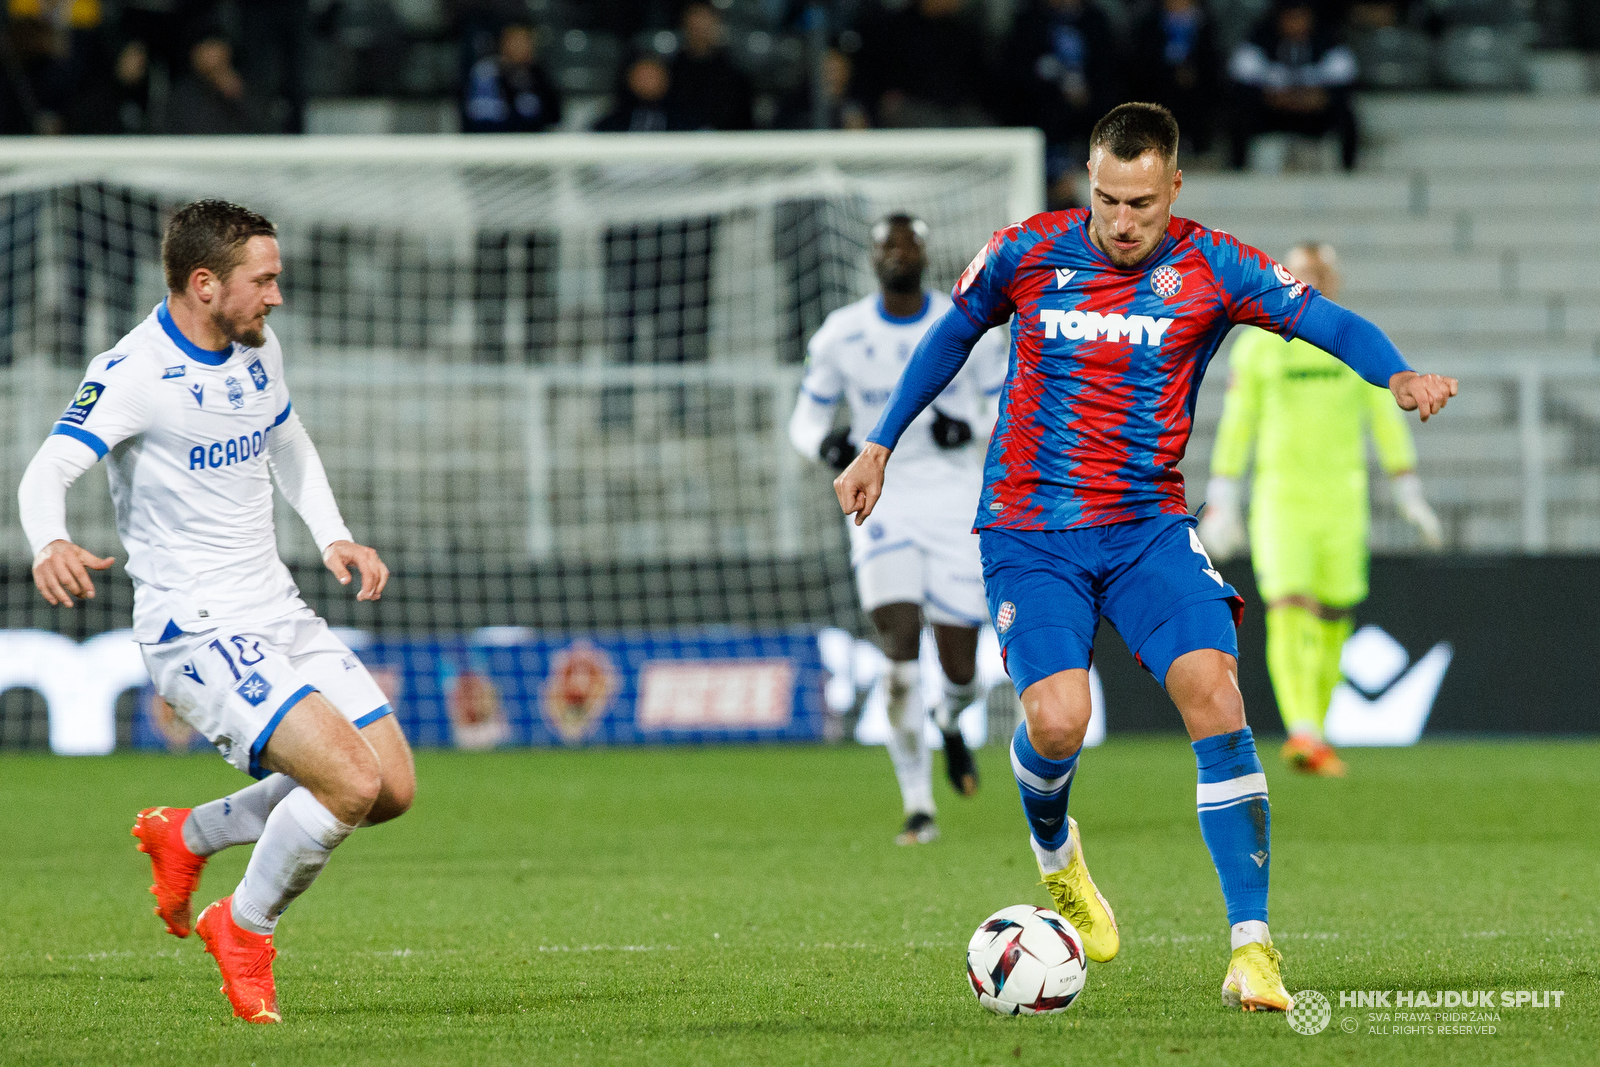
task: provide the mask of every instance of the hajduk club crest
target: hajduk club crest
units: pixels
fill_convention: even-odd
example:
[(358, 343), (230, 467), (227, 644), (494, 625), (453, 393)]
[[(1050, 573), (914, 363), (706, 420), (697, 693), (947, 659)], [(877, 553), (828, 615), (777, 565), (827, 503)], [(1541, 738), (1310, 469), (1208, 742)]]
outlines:
[(1151, 273), (1151, 287), (1156, 294), (1164, 299), (1168, 299), (1176, 295), (1182, 290), (1183, 276), (1178, 270), (1170, 265), (1163, 265)]
[(618, 673), (609, 656), (601, 648), (579, 639), (557, 653), (552, 659), (542, 695), (542, 710), (546, 721), (566, 743), (578, 743), (599, 723), (619, 685)]
[(996, 627), (999, 633), (1005, 633), (1015, 620), (1016, 610), (1014, 603), (1006, 601), (1000, 605), (996, 617)]

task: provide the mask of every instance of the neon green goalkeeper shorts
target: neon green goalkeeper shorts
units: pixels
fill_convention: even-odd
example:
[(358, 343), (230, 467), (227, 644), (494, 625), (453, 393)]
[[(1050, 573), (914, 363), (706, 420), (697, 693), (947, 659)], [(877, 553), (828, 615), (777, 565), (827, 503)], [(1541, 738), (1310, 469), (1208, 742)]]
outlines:
[(1273, 493), (1256, 492), (1251, 501), (1250, 528), (1253, 566), (1260, 594), (1268, 602), (1295, 595), (1308, 596), (1325, 605), (1342, 608), (1353, 607), (1368, 596), (1368, 515), (1365, 499), (1355, 498), (1342, 508), (1325, 499), (1314, 503)]

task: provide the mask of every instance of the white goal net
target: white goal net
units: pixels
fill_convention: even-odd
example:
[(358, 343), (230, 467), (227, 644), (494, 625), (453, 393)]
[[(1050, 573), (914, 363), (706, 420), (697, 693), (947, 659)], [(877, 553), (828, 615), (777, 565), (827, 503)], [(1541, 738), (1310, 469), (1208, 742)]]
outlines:
[[(129, 597), (120, 572), (89, 613), (46, 610), (31, 592), (13, 492), (24, 466), (69, 398), (87, 360), (148, 314), (164, 293), (157, 246), (167, 212), (195, 198), (224, 197), (253, 207), (278, 223), (285, 262), (285, 305), (274, 314), (297, 407), (319, 446), (350, 527), (393, 565), (397, 576), (368, 629), (439, 633), (500, 624), (552, 629), (827, 624), (858, 628), (839, 516), (824, 471), (794, 455), (784, 434), (806, 340), (829, 311), (872, 290), (868, 226), (888, 210), (911, 210), (930, 224), (930, 286), (947, 287), (994, 230), (1041, 208), (1039, 142), (1031, 131), (917, 133), (226, 140), (176, 139), (11, 142), (0, 156), (0, 404), (4, 404), (3, 628), (39, 627), (83, 634), (126, 624)], [(69, 496), (70, 527), (84, 545), (121, 557), (102, 471), (94, 471)], [(279, 544), (313, 602), (337, 621), (349, 602), (329, 592), (305, 528), (283, 507)]]

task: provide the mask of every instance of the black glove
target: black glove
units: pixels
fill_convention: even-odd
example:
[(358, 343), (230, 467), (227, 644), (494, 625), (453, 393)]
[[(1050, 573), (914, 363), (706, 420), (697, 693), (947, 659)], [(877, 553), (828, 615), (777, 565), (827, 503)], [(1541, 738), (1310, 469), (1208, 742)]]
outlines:
[(857, 448), (849, 441), (849, 428), (842, 428), (829, 433), (822, 441), (819, 451), (819, 458), (833, 469), (843, 472), (857, 455)]
[(932, 428), (932, 434), (937, 445), (942, 449), (954, 449), (962, 447), (972, 440), (973, 432), (969, 423), (948, 416), (935, 407), (935, 418)]

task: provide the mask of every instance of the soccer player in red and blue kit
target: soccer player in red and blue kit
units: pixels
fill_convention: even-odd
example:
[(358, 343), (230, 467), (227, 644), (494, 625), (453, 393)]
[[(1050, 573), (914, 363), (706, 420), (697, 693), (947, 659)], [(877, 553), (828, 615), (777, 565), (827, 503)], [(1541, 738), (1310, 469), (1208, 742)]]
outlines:
[(1202, 834), (1217, 869), (1231, 927), (1232, 959), (1221, 991), (1224, 1004), (1252, 1011), (1291, 1008), (1266, 922), (1271, 849), (1267, 786), (1237, 686), (1237, 639), (1243, 601), (1210, 565), (1188, 512), (1178, 463), (1185, 453), (1202, 373), (1232, 325), (1249, 324), (1323, 347), (1426, 420), (1458, 391), (1453, 379), (1414, 373), (1378, 327), (1321, 296), (1262, 253), (1223, 233), (1170, 214), (1183, 180), (1177, 165), (1178, 127), (1169, 112), (1154, 104), (1116, 107), (1095, 126), (1090, 143), (1091, 208), (1041, 214), (997, 232), (955, 286), (954, 305), (919, 343), (876, 429), (835, 485), (844, 512), (864, 521), (881, 493), (885, 464), (903, 429), (952, 379), (983, 332), (1011, 319), (1012, 357), (988, 454), (977, 520), (989, 607), (1026, 717), (1012, 738), (1011, 759), (1041, 872), (1055, 905), (1081, 931), (1090, 960), (1114, 958), (1121, 942), (1113, 912), (1087, 872), (1077, 823), (1067, 815), (1068, 794), (1091, 711), (1087, 670), (1099, 619), (1107, 618), (1177, 706), (1191, 737), (1198, 767), (1197, 805)]

